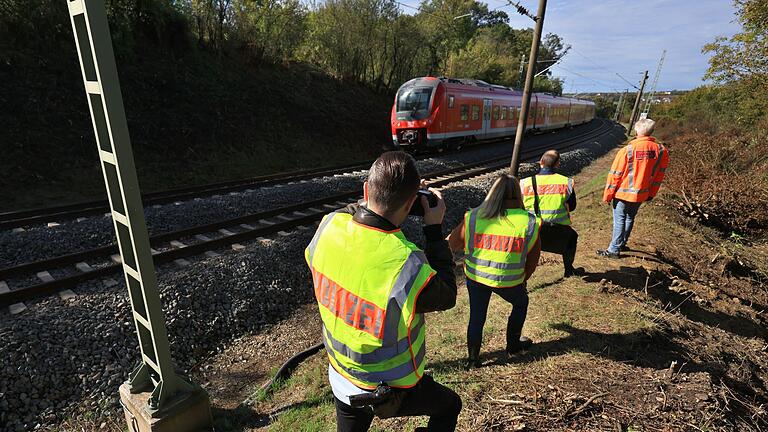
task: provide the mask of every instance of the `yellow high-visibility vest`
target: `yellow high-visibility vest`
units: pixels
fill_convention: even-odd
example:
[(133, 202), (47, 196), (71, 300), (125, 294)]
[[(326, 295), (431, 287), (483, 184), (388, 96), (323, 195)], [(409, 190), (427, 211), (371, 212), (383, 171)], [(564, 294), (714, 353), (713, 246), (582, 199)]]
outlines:
[(323, 339), (330, 363), (337, 372), (360, 388), (373, 389), (382, 382), (392, 387), (408, 388), (416, 385), (422, 377), (425, 364), (425, 320), (422, 314), (414, 312), (417, 295), (436, 273), (429, 265), (423, 252), (405, 238), (400, 230), (384, 231), (354, 222), (351, 214), (331, 213), (323, 219), (312, 241), (305, 251), (305, 257), (312, 273), (315, 294), (323, 324), (322, 329)]
[[(546, 175), (536, 175), (537, 190), (539, 198), (539, 206), (542, 220), (547, 222), (564, 225), (571, 225), (571, 221), (569, 211), (566, 205), (567, 200), (573, 192), (573, 180), (565, 176), (558, 174), (548, 174)], [(534, 211), (535, 196), (531, 179), (531, 177), (521, 179), (520, 183), (523, 195), (525, 208), (530, 211)]]
[(504, 215), (493, 219), (485, 219), (480, 217), (476, 208), (465, 213), (465, 257), (464, 268), (466, 277), (487, 286), (500, 288), (517, 286), (525, 282), (525, 266), (527, 254), (533, 247), (538, 238), (541, 221), (533, 214), (523, 209), (508, 209)]

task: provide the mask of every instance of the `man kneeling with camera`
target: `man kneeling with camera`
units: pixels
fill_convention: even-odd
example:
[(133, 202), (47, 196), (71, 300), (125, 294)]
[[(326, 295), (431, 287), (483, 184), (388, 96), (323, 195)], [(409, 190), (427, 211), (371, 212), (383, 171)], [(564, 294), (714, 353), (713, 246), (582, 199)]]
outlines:
[[(364, 186), (364, 201), (326, 215), (305, 253), (312, 274), (315, 294), (323, 324), (322, 331), (329, 362), (329, 379), (335, 399), (338, 431), (367, 431), (374, 417), (429, 416), (428, 431), (454, 431), (461, 408), (461, 399), (456, 393), (425, 375), (425, 313), (450, 309), (455, 305), (457, 290), (451, 253), (441, 231), (446, 207), (439, 191), (420, 189), (421, 181), (414, 159), (404, 152), (386, 152), (374, 162)], [(405, 238), (399, 227), (410, 214), (423, 215), (426, 244), (424, 252)]]

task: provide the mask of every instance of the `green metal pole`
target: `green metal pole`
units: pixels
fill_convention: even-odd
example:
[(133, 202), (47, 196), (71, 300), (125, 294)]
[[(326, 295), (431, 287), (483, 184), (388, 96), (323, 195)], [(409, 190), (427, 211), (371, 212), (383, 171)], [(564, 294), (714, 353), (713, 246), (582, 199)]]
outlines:
[(105, 7), (103, 0), (67, 0), (74, 35), (98, 148), (98, 152), (109, 199), (114, 226), (122, 259), (122, 265), (132, 307), (132, 315), (137, 331), (141, 353), (141, 363), (130, 375), (129, 381), (131, 393), (152, 391), (147, 403), (150, 413), (160, 410), (173, 398), (191, 390), (193, 385), (175, 373), (170, 351), (164, 316), (162, 311), (155, 270), (152, 258), (132, 150), (122, 98)]

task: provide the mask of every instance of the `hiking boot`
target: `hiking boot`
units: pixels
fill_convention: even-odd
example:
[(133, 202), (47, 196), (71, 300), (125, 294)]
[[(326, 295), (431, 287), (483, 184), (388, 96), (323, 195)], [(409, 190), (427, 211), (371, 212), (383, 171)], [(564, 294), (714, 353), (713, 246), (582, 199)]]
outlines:
[(467, 343), (468, 353), (468, 357), (466, 365), (467, 370), (474, 368), (479, 368), (481, 365), (480, 357), (481, 343)]
[(585, 269), (582, 267), (575, 268), (571, 267), (570, 269), (566, 269), (564, 274), (564, 278), (568, 278), (574, 276), (578, 276), (580, 277), (585, 275), (586, 273)]
[(532, 340), (526, 337), (522, 336), (513, 341), (507, 345), (506, 351), (509, 357), (525, 351), (530, 348), (533, 344)]
[(597, 250), (596, 254), (601, 257), (611, 258), (616, 259), (616, 258), (620, 258), (620, 254), (618, 253), (611, 252), (607, 250)]
[(625, 245), (620, 247), (620, 252), (626, 252), (632, 250), (627, 246)]

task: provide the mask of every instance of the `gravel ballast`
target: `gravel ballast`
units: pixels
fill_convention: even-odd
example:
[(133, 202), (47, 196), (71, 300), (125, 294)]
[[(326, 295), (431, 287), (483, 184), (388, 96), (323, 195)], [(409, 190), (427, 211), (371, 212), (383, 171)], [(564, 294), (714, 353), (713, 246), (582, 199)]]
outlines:
[[(23, 431), (54, 424), (68, 418), (86, 417), (98, 419), (119, 412), (117, 388), (138, 360), (138, 346), (124, 282), (116, 276), (117, 286), (106, 288), (102, 280), (88, 282), (74, 289), (78, 296), (66, 302), (52, 296), (28, 304), (28, 310), (18, 315), (10, 315), (7, 310), (0, 313), (0, 415), (0, 430)], [(205, 363), (205, 359), (238, 337), (285, 318), (298, 306), (312, 301), (311, 279), (302, 253), (315, 231), (313, 227), (266, 239), (247, 242), (245, 251), (220, 250), (221, 256), (209, 259), (203, 255), (189, 258), (191, 265), (182, 268), (172, 265), (162, 266), (158, 269), (161, 294), (174, 358), (179, 368), (186, 371)], [(480, 203), (497, 173), (450, 185), (444, 193), (448, 207), (445, 226), (446, 233), (459, 222), (465, 210)], [(616, 145), (621, 136), (615, 135), (562, 155), (562, 170), (571, 175)], [(285, 186), (277, 198), (261, 197), (259, 203), (294, 202), (307, 196), (290, 194), (317, 194), (345, 181), (337, 176), (328, 181)], [(410, 220), (402, 227), (406, 235), (418, 244), (423, 241), (419, 220)], [(228, 210), (220, 212), (231, 216), (236, 203), (244, 204), (244, 199), (220, 197), (205, 203), (205, 210), (215, 206), (218, 198)], [(111, 233), (111, 222), (105, 218), (88, 222), (103, 225), (99, 230)], [(522, 175), (533, 173), (534, 166), (526, 163), (521, 171)], [(204, 205), (199, 201), (191, 201), (183, 205)], [(183, 211), (189, 218), (194, 209)], [(349, 180), (357, 183), (363, 176)], [(175, 217), (161, 216), (172, 222)]]
[[(367, 174), (367, 170), (354, 173), (323, 177), (290, 184), (282, 184), (256, 188), (252, 190), (212, 196), (167, 204), (145, 207), (145, 216), (150, 234), (154, 235), (291, 205), (303, 200), (316, 199), (357, 189)], [(48, 228), (45, 224), (27, 227), (24, 231), (16, 232), (12, 230), (0, 231), (0, 268), (11, 266), (103, 246), (115, 242), (113, 223), (110, 216), (101, 214), (80, 220), (62, 220), (58, 226)], [(418, 162), (421, 171), (426, 173), (456, 167), (470, 161), (478, 161), (497, 156), (508, 145), (494, 144), (475, 148), (470, 151), (431, 157)]]

